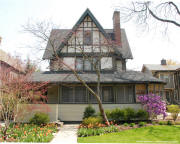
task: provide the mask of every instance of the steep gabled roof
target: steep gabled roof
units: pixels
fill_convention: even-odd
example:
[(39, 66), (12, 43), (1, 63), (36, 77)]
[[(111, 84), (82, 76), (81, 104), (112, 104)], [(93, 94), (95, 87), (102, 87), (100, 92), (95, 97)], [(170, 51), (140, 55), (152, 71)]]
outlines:
[(106, 38), (109, 38), (102, 26), (100, 24), (88, 8), (85, 10), (85, 11), (73, 27), (72, 29), (73, 30), (69, 32), (62, 44), (66, 44), (69, 38), (72, 36), (73, 32), (75, 32), (78, 28), (81, 23), (82, 23), (86, 16), (89, 16), (95, 24), (97, 27), (102, 33)]
[[(56, 51), (60, 52), (62, 47), (66, 44), (68, 40), (72, 35), (74, 31), (76, 31), (79, 26), (84, 19), (87, 15), (91, 18), (98, 28), (103, 35), (109, 40), (115, 41), (114, 40), (114, 34), (113, 29), (103, 29), (103, 28), (94, 16), (89, 9), (86, 9), (86, 10), (82, 15), (80, 18), (73, 27), (72, 29), (54, 29), (51, 31), (50, 38), (43, 56), (43, 59), (52, 59), (53, 57), (53, 50), (52, 46), (50, 42), (53, 42), (53, 47), (54, 47)], [(126, 34), (124, 29), (121, 29), (121, 36), (122, 46), (120, 47), (115, 47), (115, 53), (116, 53), (126, 59), (133, 59), (132, 53), (127, 39)]]

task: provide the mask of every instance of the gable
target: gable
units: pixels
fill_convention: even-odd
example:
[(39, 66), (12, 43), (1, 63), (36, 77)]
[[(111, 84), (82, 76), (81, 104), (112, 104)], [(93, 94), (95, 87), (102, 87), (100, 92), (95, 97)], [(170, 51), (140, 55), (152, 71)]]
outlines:
[[(93, 22), (93, 25), (95, 25), (99, 31), (100, 35), (106, 39), (114, 41), (114, 33), (113, 29), (103, 29), (102, 27), (96, 19), (89, 10), (90, 9), (87, 9), (72, 29), (53, 29), (51, 32), (50, 37), (45, 50), (43, 57), (43, 59), (53, 59), (54, 57), (54, 53), (53, 49), (57, 50), (57, 52), (62, 53), (67, 52), (67, 43), (70, 38), (71, 38), (72, 43), (76, 44), (75, 43), (75, 39), (73, 39), (73, 36), (75, 33), (82, 25), (83, 20), (85, 20), (85, 17), (89, 16)], [(122, 43), (122, 47), (113, 47), (113, 50), (117, 56), (121, 56), (125, 59), (131, 59), (133, 58), (132, 54), (127, 37), (124, 29), (121, 29), (121, 35)], [(79, 38), (79, 39), (83, 39), (83, 37), (82, 33), (77, 33)], [(98, 35), (94, 35), (94, 37), (97, 36), (97, 38), (95, 38), (97, 43), (98, 41)], [(98, 51), (98, 47), (97, 45), (97, 49), (94, 45), (93, 49)], [(87, 51), (90, 50), (90, 46), (87, 46)], [(73, 47), (70, 48), (70, 51), (74, 51)], [(52, 48), (51, 40), (54, 44)], [(90, 25), (87, 22), (86, 26)], [(105, 51), (107, 51), (106, 49)]]
[(108, 52), (112, 51), (112, 48), (109, 47), (107, 37), (104, 36), (100, 29), (89, 15), (87, 13), (87, 15), (82, 21), (76, 29), (67, 40), (66, 44), (63, 45), (61, 49), (61, 53), (70, 53), (79, 52), (79, 53), (83, 51), (86, 52), (100, 52), (100, 51), (104, 52)]

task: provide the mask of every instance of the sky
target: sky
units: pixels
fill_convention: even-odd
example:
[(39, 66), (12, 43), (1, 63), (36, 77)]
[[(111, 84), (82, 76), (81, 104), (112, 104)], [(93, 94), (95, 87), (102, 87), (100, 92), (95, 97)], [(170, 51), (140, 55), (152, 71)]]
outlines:
[[(34, 49), (29, 47), (31, 44), (33, 47), (34, 42), (31, 36), (24, 33), (23, 30), (22, 25), (25, 25), (29, 20), (38, 21), (50, 19), (54, 23), (60, 27), (58, 28), (72, 28), (77, 21), (85, 10), (89, 8), (94, 15), (101, 24), (103, 28), (112, 28), (113, 26), (112, 18), (114, 10), (118, 9), (119, 6), (124, 5), (128, 5), (127, 1), (119, 0), (0, 0), (0, 35), (2, 38), (2, 42), (0, 48), (12, 55), (20, 55), (22, 59), (26, 59), (28, 57), (33, 60), (41, 59), (44, 51), (34, 51)], [(126, 23), (121, 22), (121, 28), (125, 29), (134, 59), (127, 61), (127, 68), (135, 70), (141, 70), (143, 64), (159, 64), (162, 58), (167, 59), (171, 59), (175, 61), (180, 62), (180, 43), (179, 45), (180, 28), (176, 27), (172, 25), (169, 25), (167, 34), (164, 34), (161, 25), (154, 27), (150, 27), (150, 29), (145, 31), (133, 21)], [(48, 62), (40, 62), (42, 70), (47, 70)]]

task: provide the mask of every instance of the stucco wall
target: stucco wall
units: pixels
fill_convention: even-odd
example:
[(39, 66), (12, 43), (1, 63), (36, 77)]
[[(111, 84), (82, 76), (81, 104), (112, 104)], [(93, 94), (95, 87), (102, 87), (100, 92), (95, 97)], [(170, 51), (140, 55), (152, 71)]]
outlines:
[[(87, 108), (88, 104), (59, 104), (58, 109), (58, 118), (62, 121), (81, 121), (83, 116), (83, 112), (84, 112), (86, 106)], [(141, 104), (103, 104), (105, 110), (106, 109), (123, 108), (132, 107), (130, 108), (138, 109), (142, 108)], [(100, 111), (99, 110), (98, 105), (96, 104), (91, 105), (96, 109), (96, 112)]]
[(42, 112), (48, 114), (50, 119), (50, 122), (57, 121), (58, 119), (58, 104), (20, 104), (22, 105), (18, 105), (18, 115), (16, 121), (19, 122), (29, 122), (30, 118), (32, 118), (36, 112)]

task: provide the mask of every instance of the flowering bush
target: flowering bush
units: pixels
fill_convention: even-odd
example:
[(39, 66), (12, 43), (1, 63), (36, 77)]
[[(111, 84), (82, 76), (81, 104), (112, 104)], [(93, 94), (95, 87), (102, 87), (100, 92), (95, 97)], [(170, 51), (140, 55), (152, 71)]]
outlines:
[[(43, 125), (25, 124), (11, 124), (9, 128), (8, 129), (8, 133), (10, 133), (7, 137), (6, 142), (47, 142), (51, 141), (54, 136), (53, 137), (53, 133), (56, 133), (58, 131), (57, 126), (57, 125), (52, 123), (52, 124)], [(0, 138), (0, 142), (4, 142), (4, 140), (1, 136)], [(3, 131), (0, 131), (0, 135), (2, 132)]]
[(166, 111), (166, 103), (162, 101), (161, 97), (154, 94), (147, 94), (149, 95), (139, 96), (138, 95), (138, 99), (147, 111), (148, 112), (150, 117), (153, 118), (158, 115), (162, 114), (164, 118), (167, 116)]

